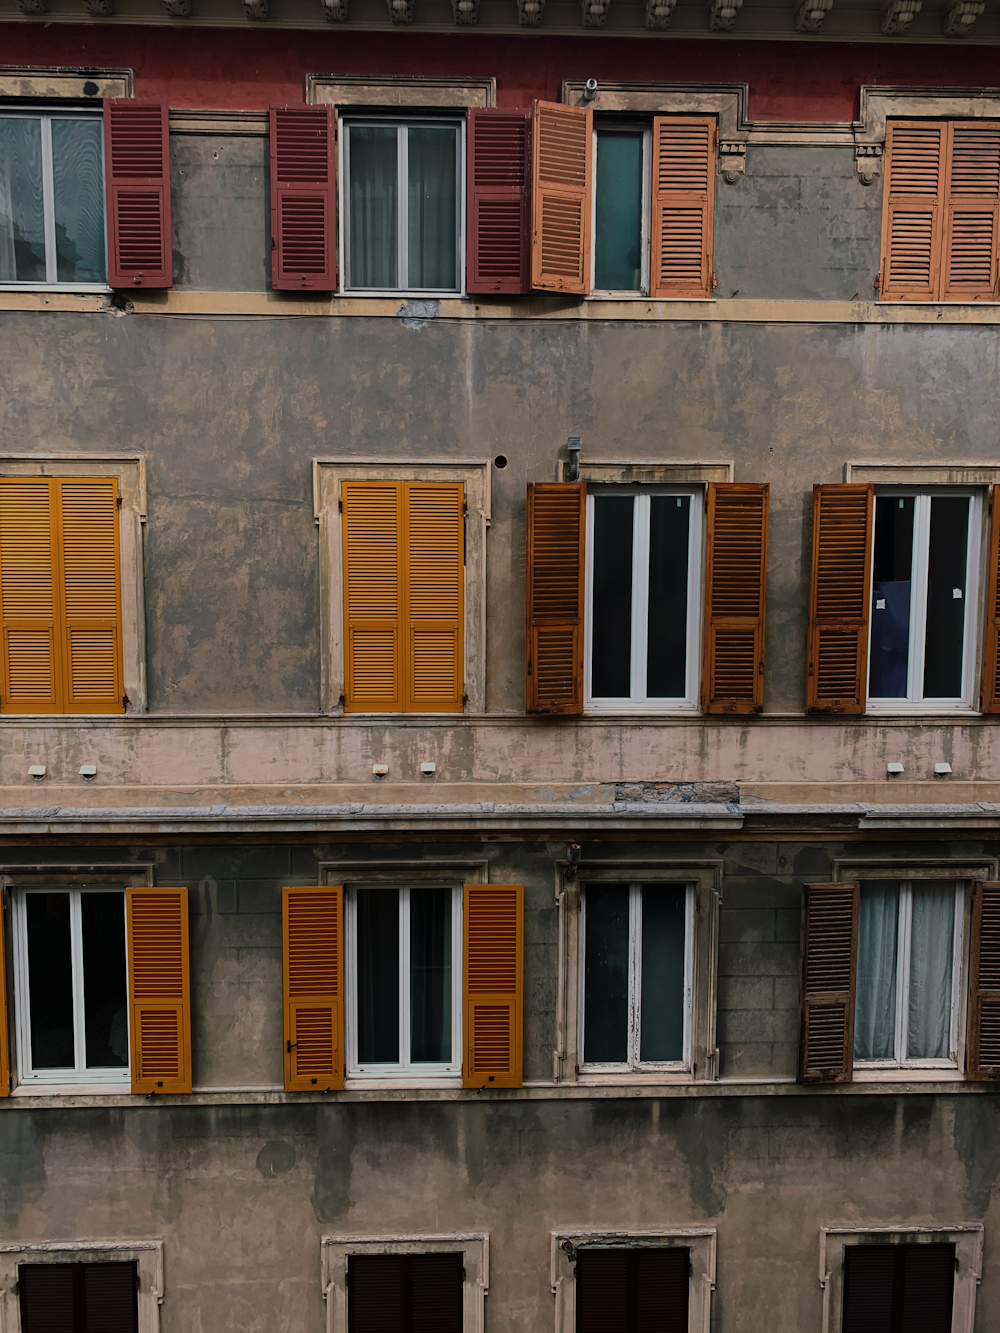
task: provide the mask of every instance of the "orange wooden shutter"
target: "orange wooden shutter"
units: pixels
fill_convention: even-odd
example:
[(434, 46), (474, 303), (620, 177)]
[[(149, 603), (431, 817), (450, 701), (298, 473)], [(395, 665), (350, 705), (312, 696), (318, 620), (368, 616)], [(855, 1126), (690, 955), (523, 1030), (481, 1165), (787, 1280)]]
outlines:
[(883, 214), (880, 298), (886, 300), (930, 300), (939, 299), (946, 155), (946, 124), (918, 121), (894, 121), (887, 126), (885, 159), (886, 175)]
[(527, 712), (581, 714), (583, 705), (584, 556), (586, 489), (585, 483), (530, 483), (527, 490)]
[(813, 524), (806, 707), (811, 712), (863, 713), (866, 695), (874, 494), (871, 484), (829, 484), (813, 486)]
[(66, 708), (68, 712), (123, 713), (122, 641), (117, 486), (115, 479), (66, 479), (58, 482), (61, 502), (61, 526), (62, 584), (64, 597)]
[(284, 1032), (284, 1087), (290, 1091), (318, 1091), (344, 1087), (343, 930), (343, 891), (341, 886), (289, 887), (283, 888)]
[(406, 711), (438, 712), (462, 712), (464, 703), (463, 640), (464, 532), (464, 485), (404, 483), (404, 500), (406, 575), (404, 610), (408, 640), (404, 665), (407, 684)]
[(3, 681), (2, 708), (4, 713), (53, 713), (61, 711), (61, 646), (58, 582), (57, 520), (58, 496), (51, 481), (44, 479), (4, 479), (0, 479), (0, 602), (3, 619)]
[(713, 289), (713, 269), (712, 265), (716, 129), (715, 118), (657, 117), (653, 122), (651, 297), (711, 297)]
[(964, 301), (997, 299), (998, 291), (998, 214), (1000, 210), (1000, 122), (959, 122), (948, 125), (949, 144), (943, 255), (942, 299)]
[(532, 203), (531, 286), (536, 289), (582, 294), (590, 291), (591, 244), (592, 120), (591, 110), (538, 101), (533, 106), (532, 139)]
[(467, 1087), (520, 1087), (522, 1082), (522, 1023), (523, 885), (464, 885), (464, 991), (463, 1022), (464, 1038), (463, 1085)]
[(192, 1089), (188, 919), (188, 892), (186, 888), (143, 887), (126, 889), (131, 1062), (131, 1089), (133, 1093), (190, 1093)]
[(108, 285), (114, 289), (169, 288), (173, 286), (168, 107), (164, 99), (106, 99), (104, 103), (104, 144), (108, 247)]
[(401, 711), (403, 704), (401, 657), (403, 559), (400, 518), (401, 484), (385, 482), (346, 482), (342, 483), (345, 670), (345, 711)]
[(0, 892), (0, 1098), (9, 1095), (11, 1079), (10, 1074), (6, 969), (6, 925), (8, 918), (8, 896)]
[(269, 115), (271, 183), (272, 289), (332, 291), (337, 286), (336, 211), (336, 116), (332, 105), (271, 104)]
[(767, 484), (713, 483), (708, 486), (703, 703), (705, 712), (743, 714), (762, 711), (769, 488)]
[(967, 1077), (979, 1081), (1000, 1079), (1000, 882), (976, 882), (973, 890), (967, 1066)]
[(983, 678), (981, 694), (981, 711), (989, 713), (1000, 712), (1000, 490), (995, 484), (990, 491), (989, 511), (990, 515), (986, 597), (986, 624), (983, 655)]
[(856, 882), (804, 886), (802, 911), (799, 1082), (846, 1082), (852, 1079), (858, 924), (860, 889)]

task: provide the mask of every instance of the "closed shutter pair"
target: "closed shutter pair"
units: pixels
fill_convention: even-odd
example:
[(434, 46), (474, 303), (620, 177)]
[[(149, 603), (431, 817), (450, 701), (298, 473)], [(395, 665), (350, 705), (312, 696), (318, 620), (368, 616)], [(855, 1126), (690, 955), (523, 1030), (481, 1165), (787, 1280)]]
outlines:
[[(284, 1029), (284, 1085), (288, 1091), (326, 1091), (344, 1087), (345, 1067), (344, 911), (342, 886), (308, 886), (283, 889)], [(520, 1087), (522, 1074), (522, 1021), (523, 889), (521, 885), (464, 885), (463, 898), (463, 1085), (467, 1087)]]
[[(139, 1094), (190, 1093), (192, 1089), (188, 917), (188, 891), (184, 888), (147, 887), (125, 889), (131, 1092)], [(6, 983), (4, 976), (4, 929), (0, 927), (0, 1096), (7, 1096), (10, 1085)]]
[[(799, 1080), (804, 1083), (849, 1082), (853, 1077), (855, 1004), (860, 888), (859, 882), (805, 885), (802, 909)], [(966, 1057), (966, 1077), (975, 1080), (1000, 1079), (1000, 882), (977, 882), (973, 889)]]
[[(769, 490), (768, 484), (712, 483), (707, 486), (707, 525), (703, 646), (702, 708), (709, 713), (746, 714), (762, 711)], [(527, 490), (527, 712), (579, 715), (583, 710), (586, 496), (586, 483), (532, 483)]]

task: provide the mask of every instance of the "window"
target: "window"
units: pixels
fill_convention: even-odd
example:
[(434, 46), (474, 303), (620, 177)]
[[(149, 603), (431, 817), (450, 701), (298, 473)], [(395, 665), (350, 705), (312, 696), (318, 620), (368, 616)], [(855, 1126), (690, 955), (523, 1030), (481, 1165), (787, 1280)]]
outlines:
[(50, 286), (105, 290), (107, 273), (104, 198), (103, 133), (101, 116), (83, 112), (17, 111), (0, 110), (0, 286)]
[(581, 920), (582, 954), (581, 1018), (583, 1070), (607, 1071), (690, 1068), (693, 949), (694, 886), (668, 883), (634, 884), (592, 883), (584, 888)]
[(322, 1292), (326, 1301), (330, 1333), (477, 1333), (484, 1333), (484, 1300), (489, 1284), (489, 1236), (482, 1234), (455, 1233), (448, 1235), (420, 1235), (385, 1238), (325, 1237), (322, 1242)]
[(18, 1266), (18, 1292), (21, 1333), (48, 1333), (55, 1328), (61, 1333), (88, 1333), (96, 1327), (107, 1333), (138, 1333), (138, 1265), (136, 1261), (91, 1262), (70, 1263), (23, 1263)]
[(599, 292), (626, 292), (649, 293), (649, 128), (599, 124), (595, 128), (594, 251), (593, 288)]
[(462, 290), (462, 266), (464, 126), (460, 121), (426, 121), (350, 120), (345, 123), (343, 208), (345, 290), (370, 291), (456, 292)]

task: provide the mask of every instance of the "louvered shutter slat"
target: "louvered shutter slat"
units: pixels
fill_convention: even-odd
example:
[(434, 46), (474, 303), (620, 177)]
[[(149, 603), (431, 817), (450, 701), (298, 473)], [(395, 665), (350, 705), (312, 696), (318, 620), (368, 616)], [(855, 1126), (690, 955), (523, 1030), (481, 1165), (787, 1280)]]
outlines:
[(464, 1037), (463, 1084), (467, 1087), (517, 1087), (521, 1086), (523, 906), (522, 885), (464, 885)]
[(713, 118), (656, 117), (653, 123), (653, 165), (651, 295), (657, 298), (706, 298), (712, 295), (712, 258), (714, 199), (714, 163), (716, 128)]
[(584, 483), (532, 483), (527, 491), (527, 712), (579, 714), (583, 708), (584, 551), (586, 488)]
[(950, 145), (944, 244), (944, 270), (942, 298), (946, 300), (991, 300), (997, 297), (998, 235), (998, 212), (1000, 208), (1000, 122), (956, 123), (949, 126)]
[(530, 291), (530, 249), (531, 119), (529, 113), (491, 109), (471, 109), (468, 114), (468, 241), (467, 290), (471, 293), (517, 294)]
[(464, 691), (462, 626), (463, 611), (464, 487), (460, 484), (434, 484), (404, 483), (404, 543), (406, 555), (406, 583), (404, 612), (409, 637), (407, 711), (438, 712), (462, 712)]
[(403, 562), (401, 550), (401, 484), (348, 482), (342, 483), (342, 517), (345, 615), (345, 711), (400, 711), (403, 706), (403, 692), (401, 654)]
[(849, 1082), (853, 1072), (854, 1016), (860, 887), (856, 882), (804, 886), (803, 892), (801, 961), (799, 1082)]
[(336, 120), (333, 107), (299, 104), (271, 105), (269, 117), (270, 139), (272, 258), (271, 286), (276, 290), (310, 290), (331, 291), (336, 288), (335, 169)]
[(188, 894), (185, 888), (128, 888), (126, 892), (132, 1093), (190, 1093), (191, 1084), (189, 948), (188, 939)]
[(887, 300), (934, 300), (939, 295), (946, 154), (946, 126), (940, 123), (896, 121), (888, 124), (885, 149), (886, 175), (882, 246), (882, 272), (880, 282), (880, 298)]
[(1000, 882), (977, 882), (973, 890), (967, 1073), (970, 1078), (979, 1081), (1000, 1079)]
[(592, 157), (592, 111), (544, 102), (534, 102), (532, 125), (531, 286), (535, 289), (586, 295), (590, 288)]
[(874, 493), (870, 485), (834, 484), (813, 487), (813, 525), (806, 705), (809, 712), (861, 713), (865, 707), (871, 570), (871, 545)]
[(744, 714), (762, 711), (769, 488), (767, 484), (711, 483), (708, 488), (703, 706), (710, 713)]
[(343, 891), (341, 886), (293, 887), (283, 889), (284, 1023), (284, 1087), (290, 1091), (312, 1091), (344, 1087), (343, 1029)]
[(112, 289), (169, 288), (173, 286), (168, 117), (167, 102), (159, 99), (109, 99), (104, 102), (104, 135), (108, 244), (108, 282)]

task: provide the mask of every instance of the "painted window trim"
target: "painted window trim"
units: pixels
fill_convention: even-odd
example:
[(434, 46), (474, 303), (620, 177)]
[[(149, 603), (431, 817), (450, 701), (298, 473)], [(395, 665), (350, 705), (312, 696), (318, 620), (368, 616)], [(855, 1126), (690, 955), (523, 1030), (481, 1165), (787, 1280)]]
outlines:
[(554, 1333), (576, 1333), (576, 1250), (582, 1246), (614, 1245), (620, 1248), (634, 1241), (636, 1246), (653, 1247), (675, 1245), (690, 1248), (691, 1268), (689, 1306), (687, 1333), (709, 1333), (713, 1292), (715, 1288), (717, 1232), (715, 1228), (690, 1227), (653, 1230), (562, 1230), (550, 1232), (550, 1272), (552, 1292), (555, 1298), (554, 1317)]
[(463, 1333), (485, 1333), (485, 1299), (489, 1289), (489, 1233), (424, 1233), (378, 1236), (323, 1236), (321, 1242), (322, 1270), (322, 1291), (326, 1306), (326, 1333), (348, 1333), (347, 1269), (350, 1255), (406, 1254), (463, 1252), (465, 1275), (463, 1286)]
[(0, 1242), (0, 1310), (3, 1328), (9, 1333), (21, 1333), (20, 1306), (16, 1285), (18, 1265), (22, 1263), (52, 1263), (117, 1261), (122, 1262), (135, 1261), (138, 1265), (139, 1287), (137, 1294), (138, 1314), (138, 1333), (158, 1333), (160, 1325), (160, 1308), (165, 1296), (163, 1241), (159, 1239), (133, 1240), (46, 1241), (31, 1243)]
[[(123, 717), (146, 713), (148, 708), (145, 649), (144, 552), (143, 528), (146, 522), (146, 469), (144, 456), (119, 454), (85, 455), (66, 453), (32, 454), (2, 453), (0, 457), (0, 477), (117, 478), (119, 487), (119, 549), (121, 592), (123, 685), (128, 701)], [(87, 714), (50, 714), (45, 716), (62, 721), (69, 717), (82, 718)], [(103, 721), (112, 722), (116, 714), (100, 715)], [(19, 715), (22, 721), (33, 715)]]
[[(446, 460), (313, 458), (314, 513), (319, 532), (321, 659), (321, 709), (326, 714), (343, 714), (341, 696), (345, 688), (345, 663), (343, 590), (342, 518), (339, 508), (342, 482), (350, 480), (407, 482), (458, 482), (465, 485), (466, 519), (463, 662), (467, 700), (465, 713), (480, 713), (486, 710), (485, 660), (486, 656), (486, 532), (491, 520), (491, 462), (487, 460)], [(403, 714), (350, 714), (359, 717), (395, 717)], [(406, 718), (420, 717), (418, 713), (407, 713)]]
[(844, 1267), (844, 1250), (849, 1244), (911, 1240), (926, 1237), (926, 1243), (955, 1243), (957, 1263), (951, 1333), (974, 1333), (976, 1289), (982, 1277), (984, 1228), (982, 1222), (950, 1226), (912, 1225), (876, 1225), (869, 1227), (821, 1227), (819, 1247), (819, 1281), (822, 1292), (822, 1333), (839, 1333), (843, 1323)]

